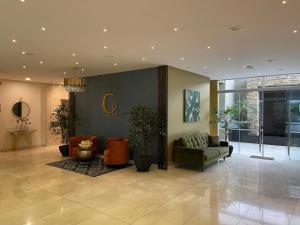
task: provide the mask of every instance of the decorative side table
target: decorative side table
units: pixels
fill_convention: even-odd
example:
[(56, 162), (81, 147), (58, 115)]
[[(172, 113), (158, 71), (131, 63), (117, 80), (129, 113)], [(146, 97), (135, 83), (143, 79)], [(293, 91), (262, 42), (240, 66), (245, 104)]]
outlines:
[(15, 131), (10, 131), (9, 133), (11, 134), (13, 142), (13, 145), (12, 150), (17, 150), (18, 146), (18, 143), (21, 138), (23, 138), (27, 141), (28, 147), (28, 148), (32, 148), (32, 139), (33, 133), (37, 130), (17, 130)]

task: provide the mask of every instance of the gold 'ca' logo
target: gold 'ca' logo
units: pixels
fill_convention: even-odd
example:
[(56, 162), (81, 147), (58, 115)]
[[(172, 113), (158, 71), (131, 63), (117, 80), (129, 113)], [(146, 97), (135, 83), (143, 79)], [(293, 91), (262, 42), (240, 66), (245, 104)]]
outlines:
[(115, 96), (114, 95), (109, 93), (110, 94), (106, 94), (103, 98), (102, 103), (102, 108), (104, 112), (110, 115), (112, 115), (116, 112), (117, 106), (117, 104), (111, 100), (110, 109), (108, 109), (108, 104), (107, 104), (110, 97), (111, 99)]

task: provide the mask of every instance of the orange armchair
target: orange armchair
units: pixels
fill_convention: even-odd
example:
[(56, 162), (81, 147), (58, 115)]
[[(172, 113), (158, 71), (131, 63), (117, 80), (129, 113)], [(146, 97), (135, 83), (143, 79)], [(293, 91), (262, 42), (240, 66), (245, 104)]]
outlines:
[(114, 166), (115, 165), (124, 165), (128, 163), (129, 159), (129, 141), (128, 139), (118, 138), (108, 138), (106, 142), (106, 149), (104, 152), (104, 160), (105, 164)]
[(69, 156), (73, 158), (76, 156), (76, 151), (78, 147), (79, 144), (84, 140), (88, 140), (92, 141), (93, 145), (92, 146), (92, 151), (94, 156), (97, 155), (98, 151), (97, 142), (97, 137), (95, 136), (77, 136), (69, 138)]

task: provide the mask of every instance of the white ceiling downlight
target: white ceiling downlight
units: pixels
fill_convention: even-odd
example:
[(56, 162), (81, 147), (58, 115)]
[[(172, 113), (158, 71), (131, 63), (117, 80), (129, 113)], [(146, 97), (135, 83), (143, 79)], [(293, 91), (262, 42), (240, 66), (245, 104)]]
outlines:
[[(300, 27), (297, 23), (300, 19), (300, 0), (286, 0), (285, 6), (281, 5), (284, 0), (249, 0), (217, 1), (208, 0), (190, 1), (177, 1), (171, 0), (151, 1), (151, 7), (148, 1), (133, 0), (129, 1), (118, 1), (118, 8), (115, 1), (91, 1), (89, 5), (82, 1), (77, 1), (63, 0), (40, 1), (36, 0), (27, 0), (23, 3), (18, 0), (0, 0), (0, 17), (9, 19), (0, 21), (1, 32), (0, 45), (0, 79), (24, 80), (26, 75), (36, 82), (47, 82), (61, 83), (65, 76), (64, 71), (71, 75), (70, 69), (78, 60), (80, 69), (86, 67), (85, 76), (94, 76), (147, 68), (165, 65), (170, 65), (185, 70), (189, 66), (189, 71), (198, 74), (206, 75), (211, 79), (219, 79), (229, 74), (228, 79), (251, 77), (258, 75), (274, 75), (279, 74), (278, 68), (283, 68), (285, 73), (300, 73), (300, 48), (299, 41)], [(20, 53), (23, 51), (35, 53), (31, 57)], [(156, 8), (169, 8), (172, 4), (172, 10), (150, 10)], [(256, 68), (252, 70), (243, 68), (244, 65), (251, 65)], [(271, 63), (266, 61), (273, 58), (277, 60)], [(22, 70), (22, 65), (27, 65), (26, 70)], [(46, 27), (46, 31), (41, 31), (42, 27)], [(104, 56), (113, 54), (113, 58)], [(118, 63), (117, 67), (113, 66), (114, 62)], [(29, 74), (23, 74), (28, 69)], [(184, 56), (185, 61), (179, 60)], [(45, 61), (41, 66), (40, 60)], [(144, 55), (146, 61), (141, 60)], [(206, 49), (209, 44), (211, 49)], [(73, 58), (72, 53), (77, 53)], [(105, 44), (108, 48), (104, 49)], [(205, 64), (208, 68), (204, 69)]]

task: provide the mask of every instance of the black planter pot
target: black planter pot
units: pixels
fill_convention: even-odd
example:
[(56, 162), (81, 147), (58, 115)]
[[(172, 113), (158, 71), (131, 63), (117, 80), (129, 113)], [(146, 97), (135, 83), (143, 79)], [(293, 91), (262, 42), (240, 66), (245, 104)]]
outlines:
[(138, 156), (137, 155), (134, 159), (136, 170), (137, 168), (137, 172), (148, 172), (151, 165), (152, 164), (151, 159), (150, 157)]
[(67, 145), (63, 145), (59, 146), (59, 149), (63, 157), (65, 157), (69, 156), (69, 146)]

